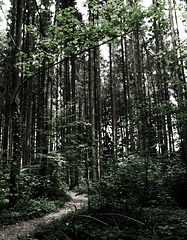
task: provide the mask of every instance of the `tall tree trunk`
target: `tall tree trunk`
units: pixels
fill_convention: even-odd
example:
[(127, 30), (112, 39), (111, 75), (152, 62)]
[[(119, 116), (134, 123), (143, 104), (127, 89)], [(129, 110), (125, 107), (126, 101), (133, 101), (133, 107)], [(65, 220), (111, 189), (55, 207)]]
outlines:
[(17, 102), (12, 102), (11, 105), (11, 111), (12, 125), (12, 129), (13, 149), (13, 154), (10, 166), (10, 186), (9, 201), (9, 205), (10, 207), (15, 205), (16, 204), (19, 197), (19, 180), (21, 161), (21, 153), (22, 147), (21, 149), (22, 143), (22, 126), (20, 120), (20, 115), (18, 111), (18, 107), (16, 103)]
[[(98, 171), (97, 152), (96, 133), (96, 98), (95, 100), (96, 94), (96, 78), (94, 68), (95, 70), (95, 64), (94, 66), (95, 60), (95, 53), (94, 55), (95, 48), (89, 50), (89, 87), (90, 107), (90, 112), (91, 132), (91, 171), (91, 176), (93, 181), (97, 181), (98, 179)], [(89, 20), (93, 22), (93, 25), (95, 20), (95, 15), (89, 10)]]
[(91, 148), (92, 166), (92, 180), (95, 181), (98, 179), (98, 168), (97, 164), (96, 145), (96, 132), (95, 113), (96, 109), (95, 104), (95, 86), (94, 67), (94, 50), (92, 49), (90, 50), (89, 51), (89, 77), (90, 95), (90, 118), (92, 127), (91, 129), (91, 133), (92, 143)]
[[(173, 8), (171, 0), (168, 0), (169, 10), (169, 16), (171, 24), (171, 34), (172, 42), (174, 53), (173, 57), (174, 61), (174, 66), (179, 66), (178, 68), (174, 67), (174, 76), (176, 80), (177, 95), (177, 99), (179, 110), (177, 118), (178, 118), (179, 133), (181, 141), (181, 158), (184, 162), (187, 169), (187, 129), (186, 118), (183, 112), (186, 107), (186, 99), (187, 95), (186, 90), (186, 85), (184, 77), (184, 73), (183, 64), (182, 62), (182, 69), (179, 63), (178, 56), (176, 37), (180, 38), (177, 34), (177, 31), (175, 31), (174, 24)], [(177, 17), (176, 20), (177, 22)]]
[[(43, 177), (44, 176), (46, 175), (47, 165), (47, 161), (48, 145), (47, 136), (45, 131), (47, 131), (46, 114), (46, 83), (47, 79), (46, 75), (46, 71), (44, 71), (40, 74), (39, 79), (38, 88), (38, 92), (37, 119), (37, 130), (38, 128), (36, 139), (36, 147), (37, 155), (39, 162), (41, 165), (40, 173)], [(46, 64), (46, 59), (44, 59), (43, 62), (43, 68), (45, 68)]]
[(100, 69), (100, 54), (99, 47), (98, 47), (94, 49), (94, 56), (95, 54), (94, 61), (95, 59), (94, 66), (95, 84), (95, 97), (96, 115), (96, 138), (98, 139), (97, 148), (98, 167), (98, 177), (100, 180), (100, 178), (102, 174), (101, 168), (102, 170), (102, 162), (101, 158), (102, 150), (102, 145), (101, 126), (101, 88)]
[[(126, 74), (128, 70), (127, 69), (126, 67), (125, 69), (125, 60), (127, 61), (127, 59), (125, 59), (124, 49), (124, 40), (121, 36), (121, 45), (122, 61), (122, 68), (123, 84), (124, 100), (124, 107), (125, 123), (125, 145), (126, 146), (122, 147), (123, 149), (125, 147), (127, 151), (129, 148), (129, 129), (128, 125), (129, 127), (128, 120), (128, 107), (127, 92), (127, 88), (128, 88), (126, 79), (128, 78), (128, 75)], [(124, 140), (123, 139), (122, 137), (122, 144)], [(123, 144), (121, 145), (123, 146)]]
[(18, 62), (18, 58), (16, 55), (18, 50), (21, 49), (21, 35), (22, 31), (23, 15), (23, 0), (17, 0), (16, 5), (16, 25), (15, 42), (16, 46), (13, 46), (13, 48), (12, 57), (14, 62), (12, 72), (12, 98), (10, 107), (11, 111), (12, 129), (13, 154), (10, 166), (10, 184), (9, 205), (11, 206), (15, 205), (18, 199), (19, 191), (18, 184), (19, 186), (19, 177), (21, 161), (21, 147), (22, 143), (21, 136), (21, 121), (19, 112), (18, 108), (17, 99), (18, 96), (15, 95), (20, 83), (19, 73), (17, 68), (16, 67), (16, 63)]
[(3, 152), (3, 156), (5, 159), (9, 157), (8, 146), (10, 144), (9, 141), (9, 135), (11, 131), (10, 116), (10, 111), (11, 113), (10, 106), (11, 97), (10, 94), (10, 88), (7, 83), (6, 89), (5, 92), (6, 90), (5, 108), (5, 112), (4, 117), (5, 115), (5, 120), (3, 132), (2, 146)]
[(113, 70), (114, 52), (114, 47), (113, 43), (110, 43), (109, 45), (109, 49), (110, 73), (110, 90), (111, 102), (111, 106), (112, 124), (112, 141), (113, 157), (114, 165), (117, 159), (117, 133), (116, 116), (116, 99), (115, 101), (116, 84), (114, 78)]
[[(76, 105), (75, 88), (75, 58), (72, 54), (71, 63), (71, 87), (72, 93), (71, 97), (72, 105), (72, 115), (71, 122), (74, 123), (75, 123), (76, 119)], [(76, 165), (76, 164), (80, 164), (78, 163), (78, 159), (73, 159), (72, 158), (73, 164), (71, 168), (71, 183), (70, 188), (74, 188), (77, 184), (78, 186), (78, 169)], [(76, 126), (73, 126), (71, 129), (71, 133), (74, 134), (75, 134), (77, 130)]]
[(129, 120), (129, 124), (130, 140), (130, 146), (128, 150), (131, 150), (129, 151), (134, 152), (135, 150), (134, 132), (133, 119), (133, 110), (132, 99), (130, 85), (131, 80), (130, 77), (130, 73), (129, 60), (129, 56), (128, 51), (127, 40), (125, 36), (125, 54), (126, 64), (125, 64), (127, 76), (127, 88), (128, 104), (128, 108)]
[[(157, 126), (158, 138), (159, 148), (159, 152), (163, 157), (167, 152), (167, 137), (166, 128), (165, 113), (162, 111), (157, 111)], [(157, 99), (157, 103), (160, 107), (163, 105), (164, 101), (164, 93), (163, 89), (164, 81), (163, 76), (161, 71), (162, 67), (162, 65), (160, 59), (158, 59), (156, 63), (156, 75), (158, 92)], [(157, 19), (154, 19), (154, 24), (153, 22), (154, 30), (155, 44), (156, 46), (155, 51), (156, 49), (156, 55), (162, 48), (162, 37), (159, 30), (160, 28), (159, 24), (157, 21)], [(156, 4), (158, 8), (160, 4), (160, 3), (155, 0), (153, 0), (153, 4)]]

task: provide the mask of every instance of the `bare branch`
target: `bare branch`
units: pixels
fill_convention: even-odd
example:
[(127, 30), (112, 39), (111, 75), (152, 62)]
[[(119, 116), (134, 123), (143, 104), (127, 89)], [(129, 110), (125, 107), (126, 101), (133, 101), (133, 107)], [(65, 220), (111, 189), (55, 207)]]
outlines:
[(96, 221), (103, 224), (104, 225), (110, 228), (111, 229), (112, 229), (108, 224), (96, 218), (89, 215), (76, 215), (76, 216), (88, 218)]
[(145, 226), (145, 223), (142, 222), (138, 220), (127, 216), (122, 214), (112, 213), (103, 213), (99, 215), (104, 215), (117, 216), (123, 217), (129, 220), (133, 221), (142, 225)]

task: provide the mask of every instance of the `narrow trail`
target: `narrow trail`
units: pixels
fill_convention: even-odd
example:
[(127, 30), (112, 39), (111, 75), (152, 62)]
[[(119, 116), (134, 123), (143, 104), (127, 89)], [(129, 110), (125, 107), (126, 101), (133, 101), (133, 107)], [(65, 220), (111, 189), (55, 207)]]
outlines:
[(63, 208), (62, 208), (57, 212), (49, 214), (39, 218), (37, 218), (30, 220), (17, 223), (13, 225), (8, 225), (1, 227), (0, 228), (0, 240), (16, 240), (20, 238), (18, 237), (28, 236), (33, 232), (38, 224), (42, 223), (46, 224), (58, 219), (70, 212), (75, 210), (75, 206), (78, 210), (79, 209), (86, 203), (87, 199), (88, 198), (84, 195), (75, 195), (78, 193), (71, 192), (67, 193), (70, 195), (71, 199), (70, 201), (66, 202)]

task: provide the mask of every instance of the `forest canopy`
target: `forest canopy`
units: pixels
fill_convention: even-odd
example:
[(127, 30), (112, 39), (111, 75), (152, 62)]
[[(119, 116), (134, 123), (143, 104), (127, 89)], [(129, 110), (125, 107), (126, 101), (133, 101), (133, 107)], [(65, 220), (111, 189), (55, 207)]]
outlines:
[[(161, 236), (165, 239), (183, 239), (171, 236), (178, 227), (169, 225), (173, 220), (163, 226), (159, 228), (157, 236), (154, 224), (175, 208), (175, 218), (185, 217), (182, 209), (186, 209), (187, 189), (186, 185), (187, 155), (187, 122), (186, 99), (187, 45), (186, 40), (181, 39), (179, 22), (186, 26), (185, 1), (173, 1), (153, 0), (147, 8), (139, 0), (88, 0), (84, 3), (86, 15), (81, 12), (74, 0), (64, 1), (38, 0), (10, 0), (11, 6), (7, 16), (8, 22), (6, 32), (0, 31), (0, 74), (0, 180), (3, 190), (0, 197), (0, 207), (5, 210), (4, 217), (7, 209), (14, 208), (24, 200), (43, 198), (60, 199), (68, 188), (87, 192), (89, 196), (88, 212), (107, 213), (108, 207), (115, 214), (124, 213), (142, 224), (143, 215), (148, 220), (150, 207), (155, 215), (151, 231), (148, 222), (143, 222), (143, 226), (147, 231), (147, 238), (140, 227), (138, 233), (143, 238), (130, 238), (132, 226), (127, 224), (130, 230), (126, 232), (127, 239), (156, 239)], [(170, 209), (161, 216), (161, 211), (168, 204)], [(115, 230), (114, 237), (101, 239), (118, 239)], [(122, 240), (125, 234), (119, 231)], [(179, 234), (183, 233), (183, 228), (178, 230)], [(183, 19), (179, 21), (179, 11)], [(100, 239), (93, 235), (91, 239)], [(177, 213), (177, 207), (182, 210)]]

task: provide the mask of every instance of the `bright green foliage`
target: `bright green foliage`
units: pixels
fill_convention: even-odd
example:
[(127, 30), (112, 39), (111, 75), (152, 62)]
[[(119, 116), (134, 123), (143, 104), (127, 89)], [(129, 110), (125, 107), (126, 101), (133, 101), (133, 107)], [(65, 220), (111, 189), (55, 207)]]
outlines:
[(139, 29), (144, 23), (144, 17), (146, 17), (146, 11), (143, 11), (141, 5), (137, 4), (130, 6), (130, 4), (124, 5), (121, 1), (117, 1), (117, 5), (114, 0), (110, 2), (100, 9), (100, 5), (95, 5), (89, 9), (94, 12), (100, 10), (99, 18), (93, 22), (88, 20), (80, 21), (77, 17), (77, 10), (73, 7), (66, 8), (58, 12), (57, 17), (57, 25), (48, 25), (48, 33), (46, 37), (44, 35), (41, 39), (39, 32), (32, 26), (27, 26), (27, 30), (35, 39), (37, 51), (28, 55), (21, 52), (19, 53), (20, 61), (18, 64), (20, 71), (22, 71), (26, 77), (31, 76), (33, 71), (33, 63), (36, 69), (42, 66), (43, 58), (47, 59), (51, 63), (55, 61), (57, 53), (61, 59), (68, 57), (72, 54), (76, 55), (89, 49), (90, 48), (107, 41), (112, 40), (119, 36), (123, 35), (132, 31), (138, 27)]
[[(27, 54), (19, 52), (20, 61), (18, 64), (20, 71), (22, 71), (27, 78), (32, 75), (34, 69), (37, 69), (42, 66), (43, 58), (47, 59), (49, 63), (54, 63), (57, 55), (61, 59), (68, 57), (72, 54), (76, 55), (87, 50), (91, 47), (93, 47), (114, 39), (117, 37), (125, 35), (137, 29), (141, 30), (140, 33), (145, 36), (149, 36), (153, 38), (156, 30), (156, 34), (164, 34), (168, 32), (170, 24), (164, 11), (166, 7), (164, 3), (160, 0), (160, 4), (153, 4), (147, 9), (143, 9), (142, 5), (138, 2), (132, 6), (130, 3), (124, 4), (123, 1), (118, 0), (114, 1), (110, 1), (104, 5), (97, 3), (89, 2), (90, 10), (93, 14), (99, 13), (99, 18), (92, 21), (78, 19), (77, 14), (78, 16), (77, 10), (73, 7), (69, 7), (59, 11), (57, 15), (57, 23), (48, 25), (47, 34), (41, 38), (40, 33), (31, 25), (27, 26), (27, 31), (35, 38), (36, 50), (32, 53)], [(153, 26), (160, 27), (157, 29)]]

